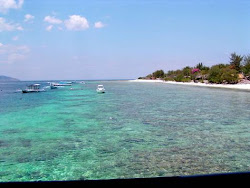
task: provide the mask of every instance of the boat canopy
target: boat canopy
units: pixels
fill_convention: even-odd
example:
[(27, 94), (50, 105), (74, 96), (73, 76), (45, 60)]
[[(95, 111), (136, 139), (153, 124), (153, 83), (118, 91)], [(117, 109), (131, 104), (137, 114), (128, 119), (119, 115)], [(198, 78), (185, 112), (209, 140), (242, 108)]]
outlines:
[(32, 89), (39, 89), (40, 85), (41, 84), (30, 84), (32, 85), (28, 85), (27, 88)]

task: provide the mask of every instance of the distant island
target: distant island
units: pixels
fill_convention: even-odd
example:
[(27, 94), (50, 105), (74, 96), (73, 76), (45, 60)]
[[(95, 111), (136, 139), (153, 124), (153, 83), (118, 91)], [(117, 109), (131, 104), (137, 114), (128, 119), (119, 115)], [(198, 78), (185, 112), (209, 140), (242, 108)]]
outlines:
[(158, 70), (144, 77), (140, 77), (137, 79), (152, 80), (161, 80), (165, 81), (184, 82), (206, 83), (217, 84), (236, 84), (241, 83), (250, 84), (250, 54), (245, 56), (239, 55), (235, 53), (231, 53), (230, 60), (228, 64), (221, 63), (214, 65), (210, 67), (204, 66), (202, 62), (198, 63), (195, 67), (191, 67), (187, 66), (182, 69), (176, 70), (171, 70), (166, 73), (162, 70)]
[(21, 81), (18, 79), (6, 76), (0, 75), (0, 82), (13, 81)]

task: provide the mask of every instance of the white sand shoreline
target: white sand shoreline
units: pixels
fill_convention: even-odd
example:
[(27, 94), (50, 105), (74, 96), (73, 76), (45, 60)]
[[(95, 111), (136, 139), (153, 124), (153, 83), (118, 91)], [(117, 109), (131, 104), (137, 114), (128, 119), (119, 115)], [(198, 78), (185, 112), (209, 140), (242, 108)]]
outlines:
[(232, 89), (249, 90), (250, 92), (250, 84), (211, 84), (201, 83), (185, 82), (166, 81), (160, 80), (149, 80), (137, 79), (135, 80), (128, 80), (131, 82), (137, 82), (152, 83), (156, 83), (173, 84), (180, 85), (195, 86), (206, 87), (221, 88)]

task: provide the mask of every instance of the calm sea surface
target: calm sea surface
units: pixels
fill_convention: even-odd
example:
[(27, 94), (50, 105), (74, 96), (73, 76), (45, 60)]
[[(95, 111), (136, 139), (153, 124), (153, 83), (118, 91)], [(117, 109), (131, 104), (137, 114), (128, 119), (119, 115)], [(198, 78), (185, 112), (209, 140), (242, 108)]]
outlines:
[[(101, 179), (149, 177), (186, 175), (250, 171), (250, 92), (225, 89), (218, 89), (164, 84), (160, 83), (137, 83), (125, 81), (86, 81), (86, 84), (75, 84), (71, 86), (52, 90), (47, 88), (47, 92), (23, 94), (15, 90), (24, 88), (28, 83), (39, 83), (47, 87), (47, 82), (20, 82), (0, 83), (0, 181), (17, 181)], [(103, 84), (107, 92), (103, 94), (97, 94), (95, 90), (98, 84)]]

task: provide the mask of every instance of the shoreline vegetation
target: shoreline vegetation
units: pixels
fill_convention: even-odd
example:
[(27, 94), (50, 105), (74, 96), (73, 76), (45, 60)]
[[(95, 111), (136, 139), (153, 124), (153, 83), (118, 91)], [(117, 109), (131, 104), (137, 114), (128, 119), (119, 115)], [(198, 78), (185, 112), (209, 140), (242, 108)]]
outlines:
[(187, 85), (196, 86), (215, 87), (220, 88), (241, 89), (250, 90), (250, 54), (245, 56), (239, 55), (235, 53), (231, 53), (230, 59), (228, 64), (221, 63), (214, 65), (210, 67), (204, 66), (202, 62), (198, 63), (195, 67), (191, 67), (187, 66), (182, 69), (175, 70), (171, 70), (166, 73), (162, 70), (158, 70), (144, 77), (140, 77), (136, 80), (132, 81), (141, 82), (159, 82), (171, 84)]

